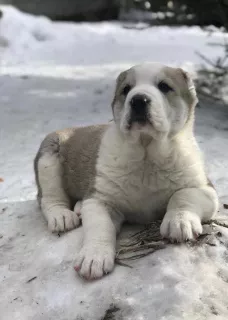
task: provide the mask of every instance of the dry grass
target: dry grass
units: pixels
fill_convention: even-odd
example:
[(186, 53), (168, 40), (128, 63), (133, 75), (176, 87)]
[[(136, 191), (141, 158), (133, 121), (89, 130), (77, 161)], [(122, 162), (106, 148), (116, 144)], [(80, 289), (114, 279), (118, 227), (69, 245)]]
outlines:
[[(138, 259), (148, 255), (158, 250), (163, 249), (172, 244), (167, 240), (162, 238), (160, 234), (160, 227), (161, 221), (155, 221), (144, 228), (140, 231), (132, 235), (127, 239), (121, 241), (118, 248), (116, 255), (116, 263), (125, 266), (132, 267), (124, 262), (127, 261)], [(194, 241), (189, 241), (186, 243), (190, 246), (199, 246), (204, 244), (212, 246), (216, 246), (216, 238), (221, 242), (221, 238), (222, 234), (217, 227), (220, 226), (228, 228), (228, 219), (224, 220), (211, 220), (203, 224), (204, 229), (203, 234)]]

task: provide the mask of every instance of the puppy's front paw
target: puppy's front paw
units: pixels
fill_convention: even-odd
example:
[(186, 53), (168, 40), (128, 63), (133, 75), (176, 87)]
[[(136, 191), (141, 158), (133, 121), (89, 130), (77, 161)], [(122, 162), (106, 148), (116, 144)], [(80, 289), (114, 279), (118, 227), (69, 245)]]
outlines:
[(168, 211), (165, 216), (162, 222), (160, 229), (161, 234), (164, 238), (168, 238), (172, 241), (183, 242), (183, 241), (192, 240), (199, 236), (202, 232), (202, 227), (200, 219), (197, 214), (194, 213), (189, 211), (178, 211), (180, 212), (172, 211)]
[(75, 228), (79, 226), (80, 222), (80, 220), (77, 214), (77, 213), (74, 212), (67, 209), (58, 209), (52, 211), (54, 212), (50, 212), (48, 216), (48, 227), (51, 232), (63, 232), (68, 231)]
[(74, 211), (78, 216), (79, 217), (81, 218), (81, 211), (82, 205), (82, 201), (77, 201), (74, 207)]
[(81, 276), (88, 280), (91, 280), (100, 278), (104, 275), (109, 273), (114, 269), (115, 252), (113, 248), (109, 246), (101, 245), (90, 245), (92, 246), (87, 245), (82, 248), (77, 258), (76, 263), (74, 268), (79, 274)]

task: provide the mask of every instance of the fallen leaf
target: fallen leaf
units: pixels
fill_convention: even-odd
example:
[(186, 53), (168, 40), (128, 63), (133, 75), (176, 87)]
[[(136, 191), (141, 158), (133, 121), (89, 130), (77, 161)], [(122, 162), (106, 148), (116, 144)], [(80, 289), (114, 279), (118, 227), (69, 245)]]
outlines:
[(228, 209), (228, 204), (225, 204), (223, 205), (225, 209)]
[(4, 182), (4, 179), (0, 177), (0, 182)]

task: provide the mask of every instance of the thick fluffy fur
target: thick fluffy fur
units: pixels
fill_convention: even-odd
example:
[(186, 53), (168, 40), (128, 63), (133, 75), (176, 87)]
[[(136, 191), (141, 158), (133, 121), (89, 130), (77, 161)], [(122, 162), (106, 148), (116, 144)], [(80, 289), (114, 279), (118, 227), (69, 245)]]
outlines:
[[(208, 181), (201, 156), (193, 134), (194, 110), (197, 100), (195, 91), (192, 81), (188, 75), (180, 69), (176, 69), (153, 63), (136, 66), (122, 73), (117, 80), (116, 90), (112, 106), (115, 121), (109, 125), (66, 130), (49, 135), (42, 144), (35, 161), (35, 169), (41, 207), (51, 231), (64, 231), (79, 226), (79, 212), (82, 218), (84, 235), (83, 246), (77, 258), (75, 269), (84, 277), (89, 279), (98, 278), (111, 271), (114, 266), (116, 235), (123, 221), (146, 223), (163, 218), (160, 234), (172, 240), (183, 241), (197, 237), (202, 231), (201, 221), (210, 219), (218, 210), (218, 199), (215, 191)], [(146, 106), (143, 122), (133, 117), (132, 100), (139, 94), (144, 97), (141, 103)], [(165, 82), (165, 89), (159, 85)]]
[(101, 138), (108, 126), (106, 125), (67, 129), (49, 134), (42, 143), (35, 159), (34, 165), (38, 190), (38, 201), (41, 207), (42, 211), (48, 222), (49, 229), (53, 232), (63, 232), (77, 227), (80, 223), (79, 219), (80, 207), (78, 200), (84, 199), (90, 195), (93, 189), (96, 172), (96, 162)]

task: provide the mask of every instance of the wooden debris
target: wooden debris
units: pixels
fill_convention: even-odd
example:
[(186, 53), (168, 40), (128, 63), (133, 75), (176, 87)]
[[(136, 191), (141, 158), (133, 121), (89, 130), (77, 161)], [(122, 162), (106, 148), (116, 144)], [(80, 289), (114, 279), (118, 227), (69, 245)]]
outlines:
[[(152, 223), (146, 226), (140, 231), (132, 235), (127, 239), (120, 241), (119, 247), (116, 253), (116, 263), (123, 266), (132, 268), (133, 267), (125, 263), (125, 261), (129, 260), (135, 260), (146, 256), (158, 250), (166, 248), (170, 243), (169, 241), (162, 238), (160, 234), (160, 228), (161, 220)], [(221, 221), (214, 219), (209, 221), (202, 224), (209, 226), (204, 228), (208, 231), (206, 231), (195, 240), (193, 241), (187, 241), (188, 246), (200, 246), (205, 244), (211, 246), (216, 246), (217, 241), (224, 243), (221, 241), (222, 233), (215, 229), (216, 225), (228, 228), (228, 218), (227, 223), (222, 220)]]
[(38, 276), (36, 276), (32, 278), (27, 281), (26, 283), (29, 283), (38, 278), (36, 277)]

